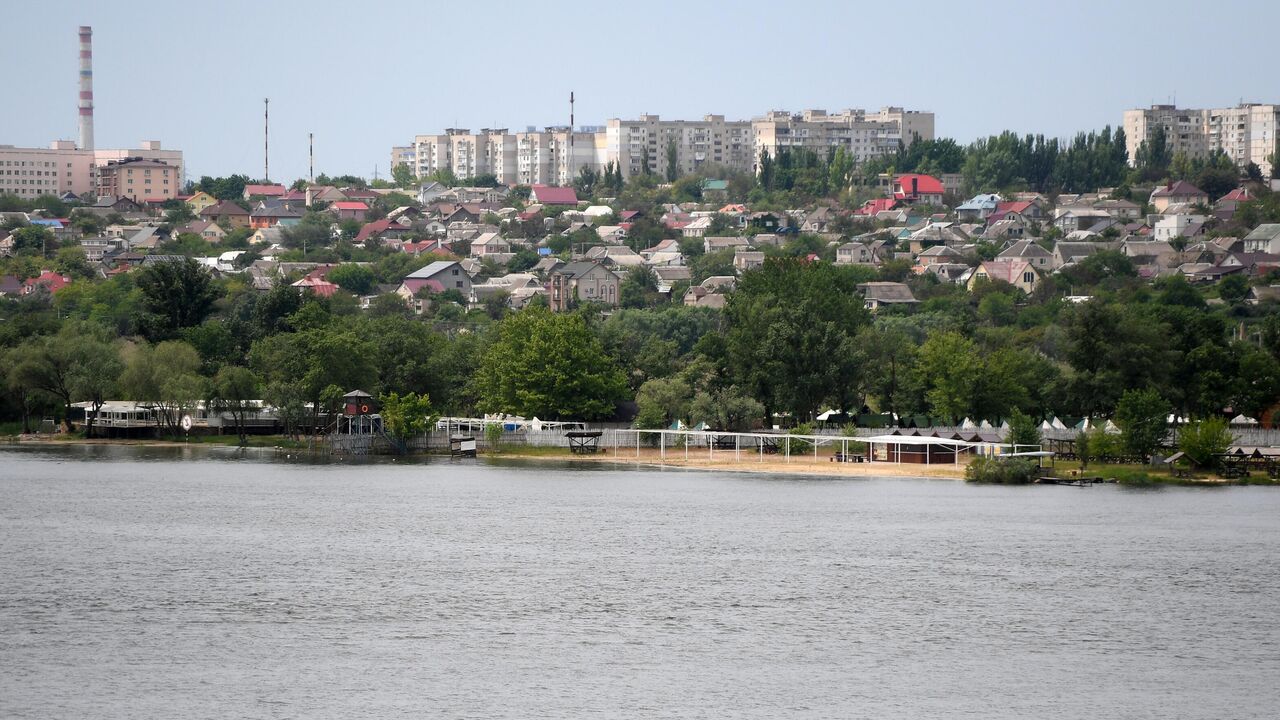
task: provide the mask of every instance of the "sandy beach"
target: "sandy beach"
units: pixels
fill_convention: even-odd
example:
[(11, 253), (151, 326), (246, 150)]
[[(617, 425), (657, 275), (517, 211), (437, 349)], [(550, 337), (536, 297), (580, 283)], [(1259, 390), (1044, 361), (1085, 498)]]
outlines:
[(834, 462), (829, 455), (819, 455), (817, 459), (810, 455), (787, 458), (776, 455), (761, 456), (743, 451), (740, 457), (732, 450), (718, 451), (710, 457), (705, 449), (690, 450), (687, 460), (683, 451), (668, 450), (664, 458), (658, 450), (645, 448), (638, 452), (633, 448), (619, 450), (616, 454), (611, 450), (592, 455), (502, 453), (490, 457), (505, 457), (527, 459), (619, 464), (719, 471), (851, 477), (898, 477), (963, 479), (965, 465), (939, 464), (930, 465), (875, 462), (862, 463)]

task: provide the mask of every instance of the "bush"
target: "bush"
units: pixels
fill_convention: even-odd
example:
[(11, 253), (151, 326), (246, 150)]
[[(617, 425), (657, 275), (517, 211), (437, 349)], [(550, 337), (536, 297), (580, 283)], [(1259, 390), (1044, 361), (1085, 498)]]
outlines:
[(1033, 482), (1036, 478), (1039, 470), (1037, 462), (1024, 459), (1002, 459), (979, 457), (971, 461), (966, 467), (965, 478), (967, 482), (998, 484), (1027, 484)]
[[(792, 437), (790, 440), (790, 455), (797, 455), (809, 453), (813, 451), (813, 443), (807, 440)], [(789, 431), (789, 435), (812, 435), (813, 431), (812, 426), (807, 424), (801, 424)]]

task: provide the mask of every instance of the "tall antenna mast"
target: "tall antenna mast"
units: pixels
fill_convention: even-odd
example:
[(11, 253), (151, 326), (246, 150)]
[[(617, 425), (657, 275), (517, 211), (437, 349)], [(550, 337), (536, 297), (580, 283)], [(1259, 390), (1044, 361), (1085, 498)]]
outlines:
[(314, 183), (314, 133), (309, 133), (309, 177), (308, 175), (309, 182)]
[(574, 105), (575, 99), (573, 90), (570, 94), (570, 121), (568, 130), (569, 150), (567, 184), (572, 185), (574, 178), (575, 143), (574, 128)]
[(263, 178), (264, 182), (269, 181), (269, 98), (264, 98), (264, 176)]

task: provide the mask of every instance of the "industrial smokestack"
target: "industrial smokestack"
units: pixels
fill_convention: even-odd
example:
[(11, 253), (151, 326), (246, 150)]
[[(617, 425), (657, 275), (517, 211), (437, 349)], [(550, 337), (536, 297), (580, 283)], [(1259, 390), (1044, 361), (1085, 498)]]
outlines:
[(79, 147), (83, 150), (94, 150), (92, 59), (92, 30), (90, 26), (79, 26), (79, 33), (79, 68)]

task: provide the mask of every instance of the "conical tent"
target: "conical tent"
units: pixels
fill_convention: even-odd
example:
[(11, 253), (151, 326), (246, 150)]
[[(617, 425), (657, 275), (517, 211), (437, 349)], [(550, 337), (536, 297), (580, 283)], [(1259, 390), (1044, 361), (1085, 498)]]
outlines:
[(1040, 430), (1051, 430), (1055, 429), (1049, 421), (1045, 420), (1039, 426)]
[(1108, 433), (1115, 434), (1119, 434), (1120, 430), (1111, 420), (1107, 420), (1104, 427), (1104, 431)]
[(960, 425), (961, 429), (977, 429), (977, 427), (969, 417), (965, 417)]
[(1051, 424), (1054, 429), (1062, 430), (1066, 430), (1067, 427), (1056, 415), (1052, 420)]

